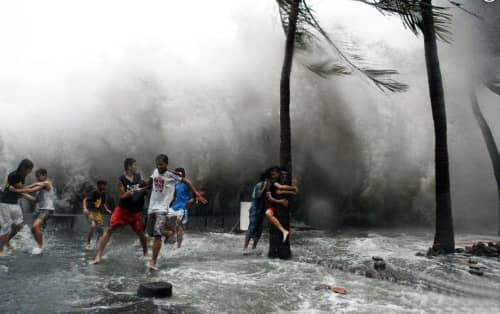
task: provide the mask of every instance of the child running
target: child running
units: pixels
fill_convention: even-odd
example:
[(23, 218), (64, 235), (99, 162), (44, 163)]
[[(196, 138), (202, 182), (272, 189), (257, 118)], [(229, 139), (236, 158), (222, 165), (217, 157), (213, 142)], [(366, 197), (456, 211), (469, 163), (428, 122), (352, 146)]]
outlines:
[[(13, 187), (9, 187), (12, 192), (21, 193), (23, 197), (35, 203), (35, 208), (33, 214), (32, 233), (38, 246), (32, 249), (32, 255), (38, 255), (42, 253), (44, 248), (43, 243), (43, 234), (42, 229), (49, 217), (53, 215), (55, 209), (54, 204), (54, 191), (52, 183), (48, 179), (48, 173), (46, 169), (42, 168), (36, 170), (35, 175), (37, 179), (37, 182), (21, 189), (17, 189)], [(35, 198), (27, 193), (34, 193), (37, 192)]]
[[(175, 231), (176, 235), (177, 247), (181, 248), (183, 237), (184, 230), (183, 225), (187, 223), (188, 206), (195, 201), (191, 196), (191, 192), (188, 185), (184, 182), (175, 182), (175, 197), (171, 207), (172, 211), (176, 213), (181, 212), (182, 216), (180, 214), (176, 215), (177, 219), (176, 220)], [(184, 168), (176, 168), (175, 172), (179, 174), (182, 178), (186, 178), (186, 173)]]
[(17, 169), (9, 174), (7, 180), (4, 190), (0, 198), (0, 256), (4, 256), (4, 246), (20, 231), (23, 226), (23, 212), (17, 200), (21, 197), (20, 193), (10, 191), (10, 187), (12, 186), (19, 189), (23, 188), (26, 176), (33, 170), (33, 162), (28, 159), (23, 159), (20, 163)]
[(87, 238), (86, 250), (91, 250), (91, 240), (95, 232), (97, 233), (96, 242), (96, 248), (103, 231), (103, 221), (102, 210), (105, 210), (107, 213), (112, 214), (108, 207), (106, 203), (106, 198), (107, 182), (103, 180), (98, 180), (96, 189), (88, 196), (83, 199), (83, 211), (89, 221), (90, 227)]
[(124, 162), (125, 173), (119, 177), (118, 190), (119, 188), (119, 203), (113, 212), (110, 222), (110, 226), (100, 239), (95, 258), (92, 264), (100, 264), (103, 252), (113, 232), (125, 225), (130, 225), (139, 238), (143, 251), (144, 258), (148, 255), (147, 242), (144, 232), (144, 224), (142, 220), (142, 210), (144, 206), (144, 197), (147, 192), (148, 188), (144, 183), (140, 175), (137, 171), (136, 160), (132, 158), (127, 158)]
[(288, 207), (288, 201), (286, 197), (282, 197), (285, 195), (295, 195), (298, 191), (298, 187), (291, 185), (281, 184), (277, 181), (280, 177), (280, 167), (273, 167), (270, 171), (271, 184), (269, 193), (267, 191), (267, 197), (270, 205), (269, 206), (265, 213), (268, 219), (283, 235), (283, 242), (286, 242), (289, 234), (289, 230), (286, 230), (280, 222), (275, 216), (275, 212), (277, 207), (278, 206)]
[(177, 173), (168, 170), (168, 158), (165, 154), (161, 154), (156, 157), (156, 168), (153, 172), (147, 185), (152, 187), (148, 211), (148, 234), (154, 238), (152, 258), (149, 264), (150, 269), (155, 270), (158, 256), (162, 245), (161, 240), (161, 236), (168, 236), (165, 229), (166, 223), (168, 217), (176, 217), (178, 221), (182, 221), (183, 210), (175, 211), (168, 207), (173, 199), (176, 182), (184, 182), (194, 194), (196, 200), (205, 203), (207, 202), (199, 192), (194, 187), (191, 182)]

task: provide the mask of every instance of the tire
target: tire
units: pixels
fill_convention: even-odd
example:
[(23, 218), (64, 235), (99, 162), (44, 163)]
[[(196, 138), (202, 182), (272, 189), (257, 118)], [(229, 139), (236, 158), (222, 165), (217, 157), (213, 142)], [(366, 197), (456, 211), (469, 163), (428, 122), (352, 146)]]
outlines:
[(138, 292), (137, 291), (138, 296), (143, 297), (151, 297), (160, 298), (171, 297), (172, 295), (172, 286), (170, 283), (166, 282), (152, 282), (148, 283), (144, 283), (139, 285)]

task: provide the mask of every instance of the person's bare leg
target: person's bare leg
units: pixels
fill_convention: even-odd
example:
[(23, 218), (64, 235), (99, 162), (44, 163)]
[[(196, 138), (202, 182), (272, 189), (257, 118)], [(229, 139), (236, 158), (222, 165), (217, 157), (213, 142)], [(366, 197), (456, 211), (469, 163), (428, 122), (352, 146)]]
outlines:
[(254, 238), (253, 241), (252, 249), (256, 249), (258, 241), (259, 241), (259, 238)]
[(41, 219), (37, 218), (33, 223), (32, 228), (32, 230), (31, 228), (34, 237), (40, 249), (44, 248), (43, 247), (43, 233), (41, 229), (41, 226), (43, 222)]
[[(10, 234), (9, 233), (8, 241), (9, 241), (22, 229), (23, 225), (24, 224), (19, 224), (21, 225), (12, 225), (12, 230)], [(10, 243), (7, 243), (7, 244), (11, 249)]]
[(183, 238), (183, 234), (182, 217), (181, 219), (177, 219), (176, 226), (176, 234), (177, 244), (177, 248), (181, 248)]
[(1, 236), (0, 237), (0, 256), (4, 256), (5, 252), (4, 254), (4, 249), (5, 245), (8, 241), (8, 234)]
[(148, 256), (148, 252), (147, 239), (144, 233), (144, 232), (137, 234), (139, 238), (143, 251), (143, 256), (146, 257)]
[(244, 245), (244, 250), (248, 249), (249, 241), (250, 243), (250, 238), (247, 236), (245, 236)]
[(161, 247), (161, 236), (155, 236), (154, 239), (152, 253), (152, 258), (150, 262), (149, 267), (151, 269), (156, 269), (156, 264), (157, 260)]
[(98, 246), (95, 259), (94, 258), (93, 264), (99, 264), (101, 261), (102, 255), (105, 248), (112, 234), (113, 230), (113, 228), (111, 227), (107, 229), (101, 238), (98, 244)]
[(94, 234), (96, 227), (96, 223), (92, 219), (91, 224), (88, 234), (87, 239), (87, 245), (89, 245), (91, 244), (91, 240)]
[(100, 239), (103, 234), (103, 227), (101, 226), (96, 226), (96, 232), (97, 236), (96, 239), (96, 243), (99, 243)]
[(267, 210), (266, 213), (266, 215), (270, 222), (277, 228), (282, 232), (283, 236), (283, 242), (285, 242), (287, 238), (289, 233), (281, 224), (278, 219), (274, 216), (273, 211), (269, 210)]

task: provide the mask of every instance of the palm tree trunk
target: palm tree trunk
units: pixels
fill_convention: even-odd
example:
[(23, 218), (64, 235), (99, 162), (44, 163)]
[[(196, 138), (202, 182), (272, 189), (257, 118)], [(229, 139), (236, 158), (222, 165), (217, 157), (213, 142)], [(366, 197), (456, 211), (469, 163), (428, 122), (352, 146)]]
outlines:
[(447, 141), (447, 126), (444, 94), (437, 47), (432, 8), (432, 0), (421, 0), (422, 24), (422, 30), (424, 38), (424, 43), (428, 81), (429, 90), (434, 124), (435, 136), (435, 170), (436, 192), (436, 218), (435, 235), (433, 247), (448, 253), (453, 253), (455, 248), (450, 190), (449, 163)]
[[(292, 170), (291, 141), (290, 104), (290, 79), (293, 60), (297, 21), (299, 10), (299, 5), (301, 0), (290, 0), (291, 5), (288, 17), (288, 22), (284, 60), (282, 68), (280, 86), (280, 152), (280, 164), (290, 175)], [(291, 255), (290, 242), (288, 238), (284, 243), (282, 233), (272, 224), (270, 224), (269, 245), (269, 249), (268, 256), (271, 258), (290, 259)], [(275, 205), (275, 216), (286, 230), (290, 230), (290, 207)]]
[(475, 91), (472, 88), (470, 94), (472, 108), (477, 121), (480, 128), (487, 147), (488, 151), (493, 167), (496, 181), (499, 200), (498, 212), (499, 226), (498, 233), (500, 236), (500, 154), (494, 138), (490, 128), (480, 109)]
[(280, 140), (280, 165), (291, 174), (292, 168), (291, 139), (290, 105), (290, 79), (292, 67), (294, 51), (297, 20), (300, 0), (292, 0), (291, 10), (288, 19), (288, 25), (286, 41), (284, 61), (282, 67), (280, 87)]

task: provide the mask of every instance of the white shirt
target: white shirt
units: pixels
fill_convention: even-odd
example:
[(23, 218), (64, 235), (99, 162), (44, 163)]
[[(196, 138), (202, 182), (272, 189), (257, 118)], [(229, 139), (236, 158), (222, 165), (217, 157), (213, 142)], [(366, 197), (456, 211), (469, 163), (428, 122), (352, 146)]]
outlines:
[(182, 181), (181, 177), (167, 170), (162, 174), (158, 173), (160, 172), (156, 168), (151, 176), (152, 181), (152, 190), (149, 203), (148, 214), (162, 212), (166, 213), (173, 199), (175, 190), (175, 183), (178, 181)]

